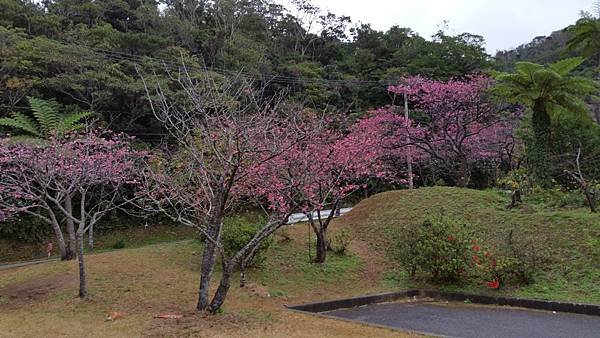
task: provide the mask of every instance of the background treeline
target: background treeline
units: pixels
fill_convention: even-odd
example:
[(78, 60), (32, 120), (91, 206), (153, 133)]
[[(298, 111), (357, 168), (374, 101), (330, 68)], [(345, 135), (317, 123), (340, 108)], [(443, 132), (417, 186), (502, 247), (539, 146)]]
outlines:
[(354, 24), (349, 17), (323, 11), (306, 0), (293, 1), (294, 8), (287, 9), (269, 0), (225, 0), (221, 1), (187, 0), (154, 1), (150, 0), (61, 0), (37, 2), (26, 0), (0, 0), (0, 114), (4, 115), (27, 106), (25, 96), (32, 96), (55, 100), (67, 110), (93, 110), (113, 129), (137, 133), (161, 132), (151, 114), (136, 65), (145, 73), (159, 72), (167, 84), (173, 74), (167, 74), (164, 70), (184, 62), (195, 72), (206, 68), (217, 74), (243, 72), (274, 92), (285, 88), (289, 98), (305, 107), (357, 113), (390, 103), (385, 86), (395, 83), (401, 75), (419, 74), (438, 79), (446, 79), (490, 68), (491, 58), (485, 54), (483, 37), (466, 33), (453, 36), (441, 30), (429, 40), (408, 29), (395, 26), (384, 32), (375, 30), (367, 24)]

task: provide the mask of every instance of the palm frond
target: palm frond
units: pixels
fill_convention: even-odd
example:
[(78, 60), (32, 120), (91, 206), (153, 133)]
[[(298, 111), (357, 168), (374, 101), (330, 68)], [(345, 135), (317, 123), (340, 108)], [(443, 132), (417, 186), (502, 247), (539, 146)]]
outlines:
[(584, 58), (578, 57), (574, 57), (558, 61), (550, 65), (549, 68), (556, 72), (559, 76), (565, 76), (584, 62)]

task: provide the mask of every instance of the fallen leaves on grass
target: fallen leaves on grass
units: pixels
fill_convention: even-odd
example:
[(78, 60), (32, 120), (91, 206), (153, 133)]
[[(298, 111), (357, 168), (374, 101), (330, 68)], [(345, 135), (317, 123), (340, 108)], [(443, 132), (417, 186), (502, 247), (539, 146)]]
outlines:
[(109, 315), (106, 319), (106, 321), (114, 321), (121, 318), (123, 318), (127, 315), (125, 313), (113, 311)]
[(171, 313), (160, 313), (162, 314), (155, 315), (154, 318), (163, 319), (179, 319), (183, 318), (183, 315), (179, 314)]

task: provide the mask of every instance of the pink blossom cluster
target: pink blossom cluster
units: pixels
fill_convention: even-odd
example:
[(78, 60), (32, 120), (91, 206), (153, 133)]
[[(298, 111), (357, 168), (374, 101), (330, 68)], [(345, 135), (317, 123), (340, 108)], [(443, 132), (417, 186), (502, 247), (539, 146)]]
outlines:
[(139, 172), (139, 162), (146, 154), (132, 149), (126, 136), (108, 133), (102, 135), (98, 132), (80, 134), (76, 133), (59, 138), (54, 137), (44, 143), (18, 142), (7, 140), (0, 140), (0, 209), (3, 218), (36, 207), (49, 207), (48, 197), (58, 202), (67, 195), (84, 194), (92, 190), (112, 191), (127, 184), (137, 184)]

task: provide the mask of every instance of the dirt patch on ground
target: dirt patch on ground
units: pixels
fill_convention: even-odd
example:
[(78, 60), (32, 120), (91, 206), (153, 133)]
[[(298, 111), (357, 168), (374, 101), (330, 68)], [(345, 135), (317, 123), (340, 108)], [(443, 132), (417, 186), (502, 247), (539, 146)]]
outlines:
[(0, 290), (0, 297), (4, 300), (0, 304), (0, 308), (4, 306), (17, 306), (28, 303), (36, 303), (46, 299), (50, 296), (59, 292), (71, 289), (77, 285), (77, 277), (73, 274), (65, 274), (52, 277), (44, 277), (27, 280), (26, 282), (12, 284), (1, 289)]

